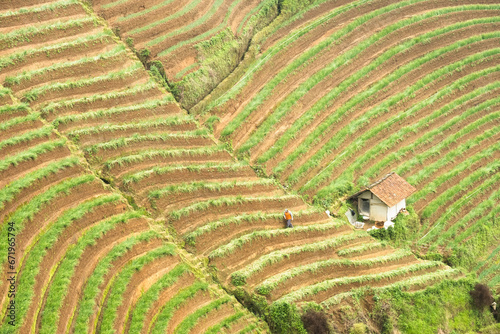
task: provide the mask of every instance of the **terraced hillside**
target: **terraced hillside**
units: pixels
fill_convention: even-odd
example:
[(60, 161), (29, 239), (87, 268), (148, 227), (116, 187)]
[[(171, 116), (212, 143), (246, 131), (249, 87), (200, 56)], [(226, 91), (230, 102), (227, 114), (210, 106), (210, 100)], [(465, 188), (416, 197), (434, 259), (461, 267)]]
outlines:
[(237, 154), (274, 177), (281, 183), (321, 205), (335, 205), (358, 190), (394, 170), (419, 190), (406, 200), (421, 218), (421, 225), (412, 236), (421, 251), (441, 252), (454, 264), (473, 269), (477, 262), (494, 256), (498, 238), (499, 148), (499, 68), (500, 8), (497, 1), (462, 0), (458, 1), (365, 1), (358, 1), (319, 1), (287, 20), (273, 22), (259, 37), (261, 53), (255, 61), (243, 64), (223, 85), (191, 110), (200, 114), (205, 125), (214, 128), (215, 136), (230, 143)]
[[(1, 296), (2, 332), (93, 332), (170, 333), (267, 332), (267, 327), (221, 288), (262, 299), (261, 312), (278, 301), (298, 304), (314, 301), (326, 307), (338, 303), (355, 288), (369, 285), (378, 288), (397, 286), (418, 290), (445, 278), (459, 276), (460, 272), (439, 262), (419, 260), (409, 251), (397, 250), (376, 241), (368, 235), (307, 205), (299, 196), (287, 194), (271, 180), (259, 178), (248, 164), (237, 161), (155, 82), (137, 59), (96, 16), (92, 15), (77, 1), (33, 1), (21, 9), (17, 3), (1, 4), (0, 75), (2, 104), (0, 117), (2, 248), (2, 273), (16, 276), (16, 308), (14, 325), (9, 324), (10, 284), (4, 279), (0, 284)], [(283, 229), (281, 213), (285, 207), (295, 212), (294, 229)], [(207, 261), (221, 285), (214, 284), (208, 276)], [(14, 261), (9, 262), (9, 252), (15, 252)], [(15, 237), (14, 247), (9, 239), (13, 233)]]
[(184, 107), (191, 107), (203, 98), (237, 66), (244, 54), (250, 40), (257, 31), (266, 25), (278, 14), (277, 0), (258, 1), (228, 0), (194, 0), (190, 1), (178, 0), (153, 0), (145, 1), (99, 0), (92, 2), (94, 10), (109, 22), (113, 29), (122, 39), (135, 48), (145, 62), (160, 61), (170, 84), (175, 87), (174, 93)]
[[(83, 154), (69, 138), (74, 138), (73, 131), (101, 123), (106, 124), (105, 116), (92, 118), (110, 104), (121, 107), (121, 113), (112, 113), (110, 117), (129, 117), (144, 110), (134, 104), (138, 98), (159, 104), (150, 118), (168, 118), (169, 107), (179, 113), (179, 108), (163, 96), (141, 65), (109, 31), (87, 14), (77, 1), (59, 1), (26, 8), (15, 8), (12, 4), (0, 13), (2, 28), (0, 71), (5, 92), (0, 109), (0, 199), (2, 260), (1, 305), (1, 333), (86, 333), (120, 332), (141, 333), (211, 333), (266, 332), (266, 326), (212, 281), (196, 261), (176, 245), (159, 222), (149, 218), (143, 210), (134, 210), (121, 193), (98, 178), (85, 159)], [(75, 115), (87, 115), (80, 121), (61, 121)]]

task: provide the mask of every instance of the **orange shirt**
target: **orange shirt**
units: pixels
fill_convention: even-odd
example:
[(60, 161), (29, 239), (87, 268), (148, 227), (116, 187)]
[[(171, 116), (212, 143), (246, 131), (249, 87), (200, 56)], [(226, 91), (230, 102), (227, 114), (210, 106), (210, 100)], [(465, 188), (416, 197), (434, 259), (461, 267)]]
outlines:
[(288, 220), (292, 219), (292, 216), (290, 212), (285, 212), (284, 215), (285, 215), (285, 219)]

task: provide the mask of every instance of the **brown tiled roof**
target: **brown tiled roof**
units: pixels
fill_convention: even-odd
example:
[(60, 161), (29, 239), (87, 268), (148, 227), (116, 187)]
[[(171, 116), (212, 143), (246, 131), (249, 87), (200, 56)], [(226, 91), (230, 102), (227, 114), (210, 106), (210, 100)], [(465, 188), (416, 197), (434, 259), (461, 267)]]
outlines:
[(406, 198), (414, 192), (416, 191), (416, 188), (414, 187), (394, 172), (391, 172), (385, 176), (385, 177), (369, 186), (365, 189), (369, 190), (388, 206), (391, 207), (395, 205), (402, 200)]

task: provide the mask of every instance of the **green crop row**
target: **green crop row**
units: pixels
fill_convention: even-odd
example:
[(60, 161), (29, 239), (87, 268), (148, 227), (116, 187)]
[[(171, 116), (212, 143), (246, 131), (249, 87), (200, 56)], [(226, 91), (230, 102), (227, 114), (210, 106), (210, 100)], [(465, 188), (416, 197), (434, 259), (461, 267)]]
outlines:
[[(441, 270), (418, 276), (409, 278), (401, 281), (390, 284), (384, 287), (376, 287), (371, 289), (375, 291), (379, 291), (396, 288), (403, 290), (408, 290), (415, 286), (427, 286), (432, 282), (438, 280), (442, 280), (454, 277), (461, 272), (458, 269), (450, 268), (447, 269)], [(323, 307), (327, 308), (331, 306), (339, 304), (344, 298), (356, 293), (356, 288), (348, 292), (336, 295), (320, 303)]]
[[(429, 250), (433, 250), (433, 246), (437, 245), (442, 246), (446, 246), (451, 240), (455, 240), (461, 233), (471, 227), (472, 224), (477, 224), (477, 222), (488, 214), (497, 204), (500, 200), (500, 192), (496, 191), (487, 199), (481, 202), (451, 226), (447, 231), (441, 232)], [(472, 193), (468, 196), (454, 203), (462, 203), (466, 200), (475, 195), (474, 191), (475, 191), (480, 195), (480, 188), (468, 193)], [(445, 215), (439, 218), (445, 221), (443, 223), (447, 223)], [(455, 204), (452, 206), (461, 207)], [(420, 240), (426, 239), (422, 237)]]
[(136, 183), (154, 174), (159, 175), (169, 173), (175, 171), (179, 171), (200, 172), (207, 169), (214, 169), (218, 171), (234, 171), (246, 166), (246, 164), (238, 162), (239, 163), (233, 163), (209, 163), (190, 165), (174, 165), (162, 167), (155, 167), (151, 169), (138, 172), (134, 174), (125, 176), (123, 179), (123, 184), (132, 183)]
[(76, 81), (70, 80), (66, 82), (59, 82), (36, 88), (30, 90), (23, 95), (23, 100), (30, 102), (36, 101), (40, 97), (47, 93), (88, 86), (95, 84), (103, 84), (110, 80), (122, 79), (126, 77), (131, 77), (143, 71), (142, 63), (136, 62), (128, 67), (99, 76), (88, 79), (81, 79)]
[[(391, 97), (375, 107), (366, 112), (360, 117), (350, 123), (349, 127), (344, 127), (337, 132), (306, 162), (289, 175), (288, 181), (292, 184), (296, 183), (300, 177), (310, 169), (316, 166), (334, 149), (340, 146), (348, 136), (358, 131), (375, 117), (387, 112), (404, 97), (411, 96), (418, 90), (424, 87), (431, 82), (449, 73), (450, 70), (459, 68), (465, 64), (481, 60), (486, 57), (499, 53), (500, 49), (494, 49), (476, 54), (456, 63), (441, 68), (428, 75), (404, 91)], [(407, 73), (425, 63), (434, 59), (442, 54), (484, 39), (498, 37), (497, 32), (474, 37), (459, 41), (440, 49), (435, 50), (399, 68), (384, 79), (379, 81), (371, 88), (358, 95), (342, 106), (307, 137), (296, 150), (275, 168), (275, 172), (280, 172), (305, 152), (310, 151), (312, 145), (319, 143), (327, 132), (325, 129), (332, 127), (343, 115), (375, 92), (383, 89)], [(310, 187), (315, 185), (327, 176), (331, 165), (311, 180)], [(367, 139), (368, 133), (373, 136), (375, 132), (364, 132), (363, 137)], [(385, 123), (377, 125), (387, 127), (392, 123)], [(392, 118), (390, 122), (396, 122), (396, 118)]]
[(197, 293), (201, 293), (209, 288), (207, 282), (196, 281), (192, 285), (177, 292), (177, 294), (170, 299), (163, 307), (158, 313), (156, 313), (147, 332), (154, 334), (165, 333), (169, 322), (173, 315), (176, 309), (177, 309), (184, 303), (188, 300), (194, 297)]
[[(231, 278), (233, 285), (243, 285), (250, 276), (262, 271), (267, 267), (289, 258), (290, 256), (300, 254), (304, 252), (311, 253), (335, 248), (359, 239), (367, 237), (366, 233), (363, 232), (359, 233), (352, 233), (317, 242), (291, 247), (284, 250), (278, 250), (261, 257), (243, 269), (232, 273)], [(337, 228), (339, 227), (339, 222), (323, 224), (324, 227)], [(340, 261), (350, 261), (348, 260), (337, 260)], [(336, 259), (331, 261), (337, 261)]]
[(50, 126), (45, 126), (29, 132), (23, 133), (18, 136), (13, 136), (5, 140), (0, 142), (0, 150), (7, 147), (22, 143), (27, 143), (32, 140), (45, 137), (49, 138), (53, 132), (53, 128)]
[(202, 317), (206, 315), (211, 311), (218, 308), (222, 305), (230, 302), (231, 298), (229, 296), (225, 296), (220, 298), (213, 301), (207, 305), (205, 305), (188, 315), (184, 319), (175, 329), (175, 334), (186, 334), (190, 333), (190, 331), (198, 322), (202, 321)]
[[(407, 178), (407, 180), (410, 184), (417, 185), (423, 182), (422, 181), (446, 166), (453, 162), (455, 158), (462, 156), (469, 150), (481, 144), (482, 142), (495, 137), (500, 131), (500, 126), (485, 131), (476, 137), (457, 147), (443, 157), (436, 161), (435, 163), (429, 164), (422, 168), (416, 173)], [(456, 142), (457, 138), (452, 138), (455, 137), (461, 138), (456, 133), (452, 137), (450, 141), (448, 136), (447, 139), (442, 141), (440, 144), (435, 146), (421, 155), (417, 155), (416, 159), (420, 158), (420, 165), (423, 165), (427, 158), (439, 155), (441, 150), (447, 147), (451, 143)], [(474, 126), (473, 129), (477, 129), (484, 124), (492, 124), (488, 122), (495, 121), (495, 116), (500, 117), (500, 112), (499, 112), (488, 115), (492, 117), (486, 117), (470, 124), (465, 129), (465, 134), (469, 127)], [(485, 118), (486, 122), (482, 122)]]
[(48, 152), (54, 151), (56, 149), (64, 146), (66, 142), (65, 138), (60, 140), (48, 142), (45, 142), (33, 147), (31, 147), (15, 155), (9, 156), (3, 160), (0, 160), (0, 172), (5, 170), (11, 167), (16, 167), (19, 163), (31, 160), (36, 160), (38, 156)]
[(131, 123), (121, 124), (109, 124), (97, 125), (84, 128), (79, 128), (68, 133), (68, 135), (73, 136), (85, 135), (94, 134), (98, 134), (102, 132), (108, 132), (123, 131), (131, 129), (145, 129), (158, 127), (165, 126), (171, 126), (187, 124), (194, 122), (191, 116), (186, 115), (182, 115), (166, 116), (167, 117), (162, 116), (157, 118), (151, 119), (139, 120), (135, 122)]
[(91, 111), (79, 114), (73, 114), (62, 116), (57, 118), (53, 121), (53, 125), (57, 127), (60, 124), (67, 124), (73, 122), (79, 122), (87, 120), (98, 119), (115, 116), (115, 115), (126, 114), (124, 113), (145, 109), (153, 109), (173, 103), (173, 97), (170, 95), (166, 95), (160, 98), (162, 99), (152, 100), (148, 100), (144, 102), (128, 106), (123, 106), (115, 107), (107, 109), (102, 109), (95, 111)]
[[(84, 175), (64, 181), (50, 188), (41, 194), (34, 197), (26, 204), (19, 208), (9, 217), (8, 221), (15, 223), (16, 234), (19, 234), (24, 228), (28, 221), (32, 221), (34, 217), (41, 208), (49, 204), (53, 199), (62, 194), (67, 194), (74, 188), (86, 183), (92, 182), (95, 178), (91, 175)], [(3, 257), (3, 259), (7, 259), (8, 240), (7, 235), (9, 225), (4, 222), (1, 227), (0, 235), (5, 236), (0, 241), (0, 246), (4, 247), (0, 251), (0, 253)], [(0, 269), (4, 269), (2, 265)]]
[(102, 321), (100, 325), (99, 332), (105, 333), (109, 333), (113, 332), (113, 325), (117, 314), (117, 310), (122, 301), (122, 296), (126, 289), (134, 273), (138, 272), (146, 265), (162, 257), (175, 255), (175, 246), (172, 244), (167, 244), (159, 248), (155, 249), (140, 257), (131, 260), (115, 277), (108, 293), (105, 308), (101, 311)]
[(80, 65), (97, 62), (97, 61), (110, 59), (118, 55), (125, 54), (126, 50), (125, 46), (119, 43), (115, 48), (107, 52), (105, 52), (95, 56), (83, 57), (77, 60), (64, 62), (56, 63), (50, 66), (23, 72), (23, 73), (13, 76), (6, 76), (4, 84), (8, 86), (18, 85), (24, 82), (30, 81), (36, 77), (39, 77), (52, 72), (58, 71)]
[(373, 242), (369, 243), (366, 243), (362, 245), (349, 248), (342, 249), (338, 251), (337, 250), (337, 255), (341, 257), (348, 257), (363, 253), (367, 251), (371, 251), (383, 248), (387, 247), (386, 246), (386, 244), (382, 242)]
[[(432, 11), (423, 15), (414, 17), (401, 21), (386, 28), (335, 59), (334, 61), (323, 68), (302, 84), (291, 94), (287, 96), (285, 100), (281, 102), (279, 106), (273, 113), (260, 127), (252, 137), (241, 147), (240, 151), (244, 152), (255, 146), (274, 126), (282, 118), (288, 113), (293, 105), (312, 88), (333, 72), (336, 69), (350, 62), (366, 48), (390, 33), (405, 26), (436, 15), (443, 15), (449, 12), (457, 11), (457, 8), (448, 8), (445, 10), (440, 10)], [(273, 90), (292, 70), (296, 70), (292, 63), (271, 80), (267, 86), (259, 92), (259, 93), (231, 123), (227, 125), (221, 134), (223, 136), (227, 136), (232, 133), (247, 116), (256, 109), (271, 94)], [(387, 59), (421, 41), (420, 37), (402, 44), (386, 52), (369, 65), (356, 73), (328, 94), (329, 98), (320, 100), (314, 108), (323, 107), (332, 99), (332, 93), (335, 96), (357, 81), (361, 77), (373, 70)], [(370, 13), (358, 19), (338, 32), (329, 37), (328, 41), (332, 43), (368, 20), (387, 11), (393, 10), (420, 0), (416, 1), (395, 4)], [(432, 32), (424, 35), (427, 37), (433, 36), (439, 32)], [(306, 51), (300, 58), (302, 58), (311, 51)], [(441, 33), (445, 32), (448, 28), (443, 28)]]
[(476, 267), (476, 271), (483, 267), (487, 264), (489, 266), (480, 272), (478, 278), (483, 281), (486, 281), (491, 288), (495, 288), (500, 282), (500, 261), (498, 260), (500, 252), (500, 246), (499, 246), (491, 252), (485, 260), (480, 262)]
[(269, 196), (257, 197), (251, 197), (238, 195), (233, 197), (224, 197), (198, 202), (188, 206), (184, 207), (181, 209), (169, 212), (169, 221), (177, 220), (183, 217), (183, 216), (187, 216), (193, 213), (212, 208), (223, 206), (230, 206), (247, 203), (251, 203), (260, 202), (268, 200), (281, 201), (279, 202), (298, 198), (294, 195), (284, 195), (268, 197)]
[[(427, 203), (421, 214), (422, 219), (428, 218), (439, 209), (454, 199), (457, 194), (470, 188), (474, 183), (486, 178), (488, 178), (499, 170), (500, 166), (500, 160), (489, 164), (477, 170), (472, 173), (462, 177), (459, 183), (453, 187), (449, 187), (436, 198), (429, 203)], [(421, 228), (423, 232), (428, 226), (431, 221), (428, 220)], [(459, 175), (457, 170), (454, 170), (448, 174)], [(431, 190), (433, 193), (437, 187), (437, 183)], [(492, 178), (498, 180), (498, 176), (493, 175)], [(445, 175), (449, 177), (445, 180), (451, 179), (451, 175)], [(494, 187), (494, 183), (489, 185)], [(468, 162), (466, 161), (468, 167)]]
[(95, 102), (101, 101), (105, 101), (109, 99), (114, 99), (141, 93), (150, 90), (157, 88), (158, 84), (151, 78), (147, 83), (134, 86), (131, 88), (126, 89), (122, 91), (115, 91), (107, 93), (88, 96), (65, 100), (52, 102), (44, 106), (40, 110), (41, 114), (43, 115), (51, 113), (56, 113), (58, 109), (63, 109), (65, 108), (70, 109), (79, 104), (89, 104)]
[[(481, 184), (476, 188), (472, 189), (466, 194), (465, 194), (459, 199), (452, 203), (445, 213), (444, 213), (434, 222), (434, 226), (431, 234), (430, 232), (420, 239), (422, 240), (426, 238), (423, 237), (428, 237), (427, 240), (431, 239), (432, 237), (436, 237), (436, 233), (440, 233), (442, 228), (444, 228), (444, 226), (439, 229), (435, 229), (442, 223), (445, 224), (453, 217), (455, 217), (460, 214), (460, 209), (465, 203), (465, 201), (472, 201), (474, 197), (484, 193), (498, 182), (498, 177), (493, 177), (493, 178), (485, 180), (485, 182)], [(433, 207), (438, 209), (440, 206), (435, 205), (433, 200), (429, 205)], [(439, 197), (435, 200), (442, 200), (444, 199), (441, 197)], [(426, 213), (426, 217), (432, 213)], [(449, 196), (453, 193), (448, 193)], [(446, 203), (441, 202), (442, 205)], [(423, 211), (427, 210), (428, 205), (425, 210)]]
[[(260, 56), (259, 60), (250, 65), (246, 73), (241, 79), (219, 98), (208, 105), (207, 109), (210, 110), (222, 104), (235, 97), (242, 89), (252, 78), (252, 74), (259, 70), (267, 61), (269, 59), (281, 51), (285, 52), (287, 46), (291, 44), (310, 31), (339, 15), (363, 4), (371, 2), (371, 0), (360, 0), (340, 7), (327, 14), (327, 15), (316, 20), (292, 34), (288, 34), (286, 38), (269, 49)], [(286, 72), (291, 73), (304, 64), (306, 60), (323, 49), (330, 45), (331, 41), (329, 39), (320, 43), (316, 46), (308, 50), (290, 65), (286, 68)], [(286, 78), (280, 77), (279, 81), (273, 80), (272, 83), (275, 86)], [(296, 15), (295, 19), (299, 17)]]
[[(429, 12), (423, 15), (400, 21), (382, 30), (378, 33), (373, 35), (368, 39), (361, 43), (353, 49), (338, 57), (331, 63), (317, 72), (309, 79), (303, 83), (293, 92), (286, 97), (266, 120), (261, 125), (256, 131), (240, 148), (238, 152), (244, 152), (249, 150), (261, 142), (263, 137), (267, 135), (281, 119), (290, 112), (290, 110), (297, 102), (301, 98), (311, 89), (328, 76), (335, 70), (342, 66), (351, 62), (368, 47), (387, 35), (408, 25), (416, 23), (434, 16), (443, 15), (458, 10), (455, 8), (447, 8), (444, 10), (438, 10)], [(313, 106), (314, 114), (328, 106), (332, 99), (339, 95), (349, 87), (378, 67), (396, 54), (404, 52), (421, 41), (453, 30), (458, 29), (475, 24), (495, 22), (495, 19), (489, 18), (485, 19), (469, 21), (447, 27), (424, 34), (390, 49), (371, 63), (343, 82), (335, 89), (328, 94), (329, 98), (320, 100)]]
[[(138, 12), (134, 13), (124, 16), (118, 17), (116, 21), (121, 22), (136, 18), (160, 9), (169, 12), (169, 9), (166, 7), (174, 1), (172, 0), (165, 0), (165, 1)], [(104, 8), (108, 5), (104, 5), (103, 8)]]
[[(150, 192), (148, 196), (152, 199), (156, 199), (167, 196), (179, 193), (192, 193), (201, 191), (206, 190), (219, 192), (225, 189), (237, 187), (243, 186), (241, 187), (253, 188), (254, 186), (267, 185), (272, 185), (275, 181), (271, 179), (260, 179), (255, 181), (240, 181), (236, 180), (232, 181), (213, 182), (197, 182), (185, 183), (177, 185), (171, 185), (160, 189), (156, 189)], [(222, 147), (216, 146), (217, 152), (219, 148), (222, 150)]]
[[(29, 107), (27, 104), (23, 103), (17, 103), (19, 104), (11, 105), (6, 105), (0, 106), (0, 115), (10, 115), (15, 114), (19, 112), (27, 112), (29, 111)], [(2, 87), (1, 86), (0, 90), (9, 90), (9, 89)]]
[(179, 139), (204, 138), (208, 138), (208, 132), (204, 129), (198, 129), (193, 131), (188, 131), (181, 133), (170, 133), (150, 134), (142, 135), (136, 134), (130, 137), (124, 137), (93, 145), (85, 148), (84, 150), (89, 153), (95, 153), (99, 150), (113, 150), (118, 148), (125, 147), (130, 144), (135, 143), (146, 141), (155, 141), (165, 142), (171, 139)]
[[(156, 158), (179, 157), (183, 157), (188, 156), (192, 157), (197, 156), (207, 156), (207, 159), (212, 154), (225, 151), (225, 147), (222, 145), (217, 146), (212, 146), (189, 149), (176, 149), (154, 150), (150, 150), (142, 151), (139, 153), (127, 156), (117, 158), (117, 159), (106, 161), (104, 165), (105, 167), (110, 169), (115, 166), (120, 166), (129, 165), (143, 161), (147, 160), (151, 160)], [(156, 190), (155, 193), (156, 194), (160, 192), (160, 190)], [(147, 195), (150, 197), (153, 197), (157, 195)]]
[(227, 244), (222, 246), (211, 252), (208, 256), (211, 259), (224, 257), (233, 253), (238, 249), (255, 241), (266, 238), (269, 239), (281, 236), (287, 236), (295, 233), (299, 233), (321, 231), (329, 231), (338, 229), (345, 225), (345, 223), (338, 221), (331, 223), (303, 226), (298, 226), (291, 229), (281, 229), (255, 231), (251, 233), (232, 240)]
[(39, 120), (39, 118), (40, 114), (35, 112), (29, 114), (12, 118), (0, 123), (0, 131), (5, 131), (14, 126), (22, 123), (29, 122), (33, 122)]
[(230, 328), (230, 325), (245, 316), (245, 313), (241, 311), (238, 312), (228, 317), (221, 321), (217, 324), (209, 328), (205, 331), (205, 334), (214, 334), (221, 333), (224, 327), (225, 328)]
[[(197, 238), (203, 235), (214, 231), (222, 227), (230, 225), (235, 225), (248, 224), (253, 222), (262, 221), (269, 219), (277, 220), (282, 219), (283, 215), (280, 213), (270, 213), (256, 212), (258, 213), (246, 214), (242, 214), (237, 216), (221, 219), (217, 221), (208, 223), (204, 225), (185, 235), (184, 238), (187, 243), (194, 245)], [(316, 208), (313, 207), (306, 210), (302, 210), (298, 212), (294, 213), (294, 217), (298, 218), (302, 215), (308, 214), (312, 212), (316, 212)]]
[[(123, 256), (135, 245), (143, 241), (147, 241), (158, 236), (154, 231), (150, 230), (139, 235), (132, 235), (126, 240), (113, 247), (104, 257), (100, 259), (92, 273), (88, 279), (78, 306), (78, 312), (75, 319), (75, 333), (88, 333), (90, 324), (89, 320), (95, 313), (97, 297), (100, 291), (100, 288), (104, 282), (104, 278), (113, 267), (113, 261)], [(127, 219), (138, 218), (142, 217), (142, 213), (136, 212), (127, 212)]]
[[(496, 82), (485, 87), (481, 87), (474, 91), (459, 98), (427, 116), (417, 120), (414, 123), (404, 127), (369, 149), (366, 153), (359, 157), (344, 170), (343, 175), (349, 175), (354, 171), (358, 171), (362, 169), (366, 169), (362, 179), (365, 180), (370, 179), (389, 163), (400, 159), (413, 148), (417, 147), (418, 144), (428, 140), (429, 132), (426, 133), (409, 145), (396, 151), (387, 155), (386, 151), (395, 146), (404, 138), (409, 135), (415, 133), (420, 133), (423, 127), (427, 127), (440, 117), (447, 115), (454, 110), (455, 107), (471, 99), (483, 94), (488, 93), (498, 87), (500, 87), (500, 83)], [(413, 114), (418, 110), (431, 105), (443, 98), (460, 90), (463, 86), (492, 71), (496, 70), (500, 70), (500, 66), (493, 69), (489, 68), (483, 71), (477, 72), (462, 78), (445, 87), (430, 97), (416, 104), (409, 110), (404, 113)], [(385, 155), (377, 164), (367, 169), (366, 168), (366, 163), (379, 155)], [(462, 113), (460, 118), (464, 118), (470, 113)], [(359, 182), (363, 184), (366, 182)]]
[[(223, 21), (219, 25), (196, 36), (186, 40), (181, 41), (159, 53), (158, 56), (162, 57), (185, 45), (195, 43), (203, 40), (212, 35), (213, 35), (222, 30), (228, 25), (229, 18), (238, 4), (245, 0), (233, 0), (227, 9)], [(160, 37), (147, 43), (147, 45), (153, 46), (154, 45), (160, 43), (169, 37), (178, 35), (197, 27), (197, 26), (201, 25), (214, 15), (224, 0), (216, 0), (209, 12), (208, 12), (202, 17), (174, 31)]]
[(139, 27), (128, 32), (129, 35), (135, 35), (158, 26), (159, 25), (163, 24), (182, 16), (187, 13), (194, 9), (199, 3), (200, 5), (201, 0), (193, 0), (188, 3), (180, 10), (171, 15), (169, 15), (159, 20), (146, 25), (141, 27)]
[(189, 272), (189, 268), (186, 264), (182, 263), (174, 268), (157, 281), (145, 292), (141, 295), (134, 307), (131, 317), (129, 332), (134, 333), (139, 333), (143, 331), (144, 321), (146, 315), (146, 311), (150, 309), (159, 296), (161, 291), (171, 286), (178, 281), (182, 280), (182, 276)]
[(32, 49), (12, 53), (6, 56), (0, 57), (0, 70), (10, 66), (18, 64), (22, 62), (27, 62), (31, 58), (39, 54), (44, 53), (49, 59), (52, 54), (59, 54), (64, 51), (73, 49), (79, 46), (86, 46), (92, 43), (102, 43), (109, 42), (111, 33), (106, 30), (92, 35), (86, 35), (82, 37), (78, 37), (69, 41), (59, 43)]
[(9, 17), (15, 16), (27, 13), (39, 13), (45, 11), (55, 11), (55, 10), (68, 7), (74, 4), (78, 4), (78, 0), (61, 0), (55, 2), (37, 5), (38, 6), (26, 7), (20, 8), (15, 11), (7, 11), (0, 14), (0, 20), (5, 19)]
[[(18, 313), (16, 315), (22, 320), (29, 308), (33, 295), (33, 288), (37, 280), (37, 277), (40, 271), (40, 265), (49, 250), (57, 241), (59, 237), (68, 226), (74, 221), (82, 218), (87, 214), (93, 211), (98, 207), (109, 203), (119, 201), (120, 199), (119, 195), (107, 195), (82, 203), (78, 206), (66, 211), (54, 222), (47, 227), (44, 231), (40, 231), (36, 239), (36, 244), (27, 246), (25, 258), (17, 265), (23, 269), (18, 278), (19, 282), (18, 284), (20, 303), (16, 305)], [(50, 273), (52, 285), (61, 283), (53, 279), (55, 268), (50, 268)], [(44, 315), (48, 312), (53, 312), (54, 310), (47, 310), (54, 305), (49, 303), (49, 299), (45, 305)], [(67, 269), (62, 266), (65, 264), (63, 260), (58, 267), (58, 272)], [(94, 229), (99, 229), (99, 231), (94, 237), (104, 231), (95, 225)], [(18, 326), (23, 325), (23, 321), (19, 321), (15, 323)], [(42, 296), (45, 292), (47, 287), (45, 286), (42, 291)], [(42, 304), (38, 305), (37, 313), (41, 311), (39, 308)], [(67, 254), (73, 250), (75, 248), (71, 248)], [(58, 297), (62, 300), (64, 295)], [(68, 279), (65, 284), (69, 283)]]
[(17, 179), (6, 186), (0, 190), (0, 211), (4, 208), (7, 202), (9, 202), (14, 199), (16, 195), (24, 189), (29, 187), (35, 182), (48, 176), (56, 173), (62, 170), (76, 165), (79, 163), (79, 159), (76, 157), (68, 157), (52, 163), (44, 167), (30, 173), (26, 175), (22, 178)]
[(48, 34), (56, 30), (64, 30), (75, 27), (83, 27), (84, 24), (91, 23), (98, 24), (93, 18), (89, 17), (79, 19), (75, 19), (62, 22), (52, 22), (40, 25), (28, 25), (25, 27), (11, 31), (0, 36), (0, 45), (2, 45), (1, 49), (14, 48), (18, 43), (25, 42), (29, 42), (31, 38), (37, 35), (43, 35)]
[[(409, 197), (407, 201), (410, 205), (425, 198), (428, 194), (435, 193), (436, 189), (442, 184), (456, 176), (461, 174), (473, 164), (485, 158), (491, 157), (499, 148), (500, 144), (496, 142), (496, 145), (489, 147), (463, 162), (454, 167), (453, 169), (439, 176), (434, 180), (423, 187)], [(493, 161), (493, 162), (471, 173), (467, 180), (470, 181), (464, 182), (465, 178), (461, 178), (462, 187), (465, 187), (470, 184), (472, 180), (477, 180), (477, 176), (483, 176), (495, 171), (500, 166), (498, 162)], [(432, 209), (427, 209), (422, 212), (421, 217), (426, 218), (430, 216)], [(440, 195), (443, 196), (444, 193)], [(443, 201), (444, 197), (442, 197)]]
[(310, 274), (315, 275), (318, 271), (330, 269), (330, 273), (334, 271), (336, 267), (354, 267), (363, 266), (372, 267), (396, 261), (414, 255), (410, 250), (398, 250), (391, 254), (380, 256), (373, 258), (360, 260), (338, 259), (333, 259), (320, 261), (290, 269), (286, 271), (273, 276), (267, 279), (255, 288), (256, 293), (263, 295), (269, 295), (281, 284), (297, 276)]
[[(498, 204), (498, 200), (496, 200), (496, 204), (490, 202), (490, 200), (488, 204), (491, 206), (493, 204), (492, 208), (487, 208), (487, 210), (491, 210), (488, 213), (478, 219), (473, 226), (470, 227), (463, 231), (452, 240), (447, 242), (446, 246), (452, 249), (460, 246), (470, 238), (473, 233), (477, 233), (477, 231), (485, 228), (490, 236), (494, 236), (499, 233), (496, 224), (500, 212), (500, 208), (497, 204)], [(498, 199), (498, 192), (492, 197)], [(476, 248), (479, 248), (479, 243), (473, 246)], [(490, 247), (491, 243), (482, 246)]]
[(360, 283), (367, 285), (371, 282), (377, 282), (386, 279), (386, 280), (413, 273), (421, 270), (425, 270), (435, 268), (441, 266), (442, 262), (432, 261), (415, 264), (390, 271), (376, 274), (363, 275), (355, 277), (346, 277), (323, 281), (323, 282), (301, 288), (282, 297), (275, 302), (279, 303), (281, 302), (292, 303), (313, 296), (323, 291), (331, 290), (337, 287), (345, 285)]
[[(375, 135), (383, 128), (388, 126), (387, 122), (384, 122), (364, 133), (361, 139), (357, 140), (355, 145), (351, 145), (349, 150), (344, 151), (343, 155), (359, 148), (371, 137)], [(348, 173), (335, 180), (318, 192), (318, 196), (325, 196), (329, 193), (334, 193), (342, 189), (342, 183), (346, 182), (350, 182)], [(490, 86), (485, 89), (476, 91), (456, 100), (437, 111), (434, 115), (441, 115), (452, 111), (452, 109), (467, 101), (467, 98), (472, 97), (487, 90), (493, 88)], [(321, 173), (304, 185), (303, 189), (307, 190), (314, 186), (319, 182), (328, 177), (328, 173), (331, 169), (339, 164), (342, 160), (339, 157), (331, 162), (329, 166), (321, 171)], [(388, 155), (393, 158), (410, 151), (415, 146), (428, 140), (433, 136), (439, 133), (442, 129), (430, 131), (420, 138), (414, 143), (409, 146), (402, 149), (397, 153)], [(469, 115), (481, 110), (477, 108), (470, 110), (459, 118), (453, 119), (447, 123), (448, 127), (464, 119)], [(412, 115), (417, 110), (409, 110), (391, 119), (390, 123), (399, 122), (403, 119)], [(412, 130), (419, 131), (418, 126), (427, 126), (427, 123), (420, 123), (407, 129), (406, 128), (405, 132)], [(386, 165), (381, 162), (368, 171), (377, 170)], [(401, 137), (391, 136), (390, 138), (391, 142), (397, 142)], [(386, 163), (392, 161), (385, 157), (382, 161)], [(364, 115), (361, 119), (362, 122), (366, 122)], [(452, 70), (445, 66), (444, 70)], [(399, 169), (397, 173), (403, 173)], [(417, 105), (415, 109), (421, 106)], [(426, 104), (426, 100), (422, 103)], [(332, 139), (329, 143), (333, 143)], [(338, 135), (332, 138), (339, 137)]]

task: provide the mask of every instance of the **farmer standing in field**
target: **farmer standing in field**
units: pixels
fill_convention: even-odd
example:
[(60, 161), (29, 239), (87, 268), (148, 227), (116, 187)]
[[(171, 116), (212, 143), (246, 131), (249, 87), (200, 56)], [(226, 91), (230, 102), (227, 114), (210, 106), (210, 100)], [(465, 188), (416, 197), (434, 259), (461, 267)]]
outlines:
[(285, 209), (284, 214), (285, 215), (283, 215), (286, 221), (286, 227), (289, 228), (293, 228), (291, 221), (293, 220), (293, 216), (292, 212), (287, 209)]

